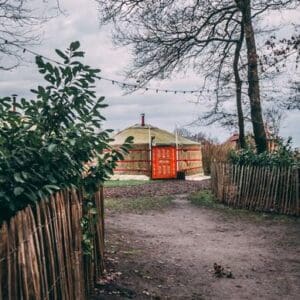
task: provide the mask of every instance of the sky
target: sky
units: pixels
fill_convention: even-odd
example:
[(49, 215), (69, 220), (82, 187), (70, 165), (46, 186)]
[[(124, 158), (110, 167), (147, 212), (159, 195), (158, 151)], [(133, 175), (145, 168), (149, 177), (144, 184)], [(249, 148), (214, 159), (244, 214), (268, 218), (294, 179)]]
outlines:
[[(97, 4), (92, 0), (61, 0), (61, 6), (65, 13), (45, 23), (41, 29), (43, 38), (41, 44), (29, 48), (41, 54), (56, 59), (54, 49), (65, 49), (72, 41), (79, 40), (86, 55), (84, 62), (92, 66), (101, 69), (102, 76), (122, 81), (127, 81), (124, 77), (124, 71), (132, 59), (128, 48), (114, 46), (111, 39), (112, 35), (109, 27), (100, 28), (98, 20)], [(186, 126), (198, 117), (205, 109), (204, 104), (196, 104), (196, 96), (190, 95), (163, 93), (157, 93), (153, 91), (139, 91), (132, 94), (126, 94), (119, 86), (100, 80), (97, 84), (96, 88), (99, 96), (104, 96), (109, 107), (102, 111), (107, 120), (103, 127), (119, 130), (140, 122), (140, 113), (146, 113), (146, 123), (171, 131), (178, 127)], [(31, 95), (29, 90), (43, 83), (42, 77), (37, 71), (32, 55), (25, 52), (23, 65), (9, 72), (0, 72), (0, 96), (15, 94), (21, 97), (27, 97)], [(150, 87), (163, 89), (190, 90), (199, 89), (201, 80), (198, 75), (191, 72), (183, 74), (177, 74), (164, 81), (154, 81), (150, 83)], [(295, 147), (300, 147), (300, 128), (299, 123), (300, 111), (287, 114), (279, 134), (285, 137), (292, 136)], [(217, 139), (221, 142), (227, 139), (234, 131), (216, 125), (205, 127), (185, 127), (193, 132), (204, 132), (209, 136)], [(288, 22), (299, 20), (299, 14), (291, 13), (284, 20)], [(265, 20), (266, 23), (271, 22), (280, 23), (282, 15), (277, 15)]]

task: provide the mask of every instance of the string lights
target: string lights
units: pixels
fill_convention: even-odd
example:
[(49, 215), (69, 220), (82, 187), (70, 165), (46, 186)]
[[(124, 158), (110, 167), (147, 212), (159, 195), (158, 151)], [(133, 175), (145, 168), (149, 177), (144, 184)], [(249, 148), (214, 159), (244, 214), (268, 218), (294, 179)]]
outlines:
[[(113, 85), (117, 85), (121, 87), (122, 88), (130, 88), (136, 90), (153, 91), (157, 93), (171, 93), (176, 95), (177, 94), (196, 94), (201, 95), (203, 91), (199, 90), (181, 90), (165, 89), (153, 88), (145, 86), (140, 86), (137, 80), (137, 83), (130, 83), (121, 81), (103, 76), (99, 76), (100, 81), (101, 80), (110, 82)], [(35, 56), (37, 56), (41, 57), (46, 60), (49, 61), (53, 62), (59, 65), (63, 65), (62, 63), (46, 56), (40, 54), (27, 48), (21, 46), (13, 42), (11, 42), (1, 37), (0, 38), (3, 42), (4, 40), (5, 44), (9, 44), (14, 46), (22, 50), (23, 53), (27, 52)]]
[[(99, 79), (109, 82), (113, 85), (117, 85), (124, 89), (128, 88), (134, 91), (141, 90), (148, 92), (148, 91), (152, 91), (156, 93), (171, 93), (175, 95), (182, 94), (193, 94), (199, 96), (212, 92), (216, 92), (218, 90), (216, 89), (203, 88), (196, 90), (183, 90), (165, 89), (155, 88), (144, 86), (139, 85), (139, 81), (137, 79), (136, 83), (130, 83), (121, 81), (103, 76), (99, 76)], [(13, 42), (11, 42), (4, 38), (0, 37), (0, 39), (4, 41), (5, 44), (9, 44), (21, 49), (23, 53), (27, 52), (35, 56), (42, 57), (44, 59), (63, 66), (64, 64), (54, 59), (47, 57), (27, 48), (21, 46)], [(278, 63), (274, 63), (265, 69), (265, 71), (275, 66)], [(292, 51), (286, 56), (290, 56), (296, 53), (298, 51)], [(219, 89), (232, 89), (229, 87), (222, 87)], [(247, 84), (250, 81), (244, 80), (242, 82)]]
[(114, 85), (117, 85), (123, 88), (131, 88), (135, 90), (143, 90), (147, 92), (148, 91), (153, 91), (157, 93), (164, 93), (183, 94), (202, 94), (202, 91), (198, 90), (179, 90), (163, 89), (140, 86), (137, 84), (120, 81), (102, 76), (99, 76), (99, 79), (105, 81), (111, 82), (113, 86)]

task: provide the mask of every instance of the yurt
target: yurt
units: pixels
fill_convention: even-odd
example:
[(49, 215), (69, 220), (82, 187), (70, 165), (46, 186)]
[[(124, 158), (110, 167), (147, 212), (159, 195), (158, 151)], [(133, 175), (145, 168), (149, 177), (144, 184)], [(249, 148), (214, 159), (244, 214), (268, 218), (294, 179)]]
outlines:
[(163, 179), (182, 178), (186, 175), (190, 175), (202, 173), (202, 157), (200, 144), (196, 142), (145, 123), (145, 117), (142, 113), (140, 124), (136, 124), (117, 133), (114, 137), (114, 141), (112, 144), (116, 149), (124, 142), (126, 138), (130, 136), (134, 137), (134, 143), (132, 148), (123, 160), (118, 163), (118, 166), (115, 170), (115, 174), (132, 175), (145, 175), (153, 179)]

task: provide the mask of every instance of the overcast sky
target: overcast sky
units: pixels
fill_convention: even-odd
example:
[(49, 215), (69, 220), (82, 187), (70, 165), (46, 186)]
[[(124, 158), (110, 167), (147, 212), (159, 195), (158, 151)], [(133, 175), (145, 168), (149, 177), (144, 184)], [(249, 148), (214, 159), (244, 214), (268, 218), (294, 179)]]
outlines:
[[(124, 81), (123, 71), (132, 59), (128, 49), (114, 47), (111, 41), (111, 31), (107, 28), (99, 28), (96, 3), (92, 0), (61, 0), (61, 4), (67, 15), (62, 15), (45, 24), (43, 28), (43, 39), (42, 44), (30, 48), (41, 54), (55, 58), (54, 48), (65, 49), (72, 41), (79, 40), (86, 55), (85, 62), (102, 70), (102, 76)], [(97, 86), (98, 95), (104, 95), (109, 106), (103, 113), (107, 119), (104, 127), (116, 129), (122, 129), (139, 122), (141, 113), (146, 113), (146, 123), (172, 131), (177, 126), (183, 126), (193, 121), (205, 109), (199, 104), (193, 104), (197, 100), (191, 95), (179, 95), (150, 92), (139, 92), (129, 95), (125, 95), (121, 88), (104, 81), (98, 81)], [(42, 79), (34, 64), (28, 63), (12, 71), (0, 73), (0, 95), (5, 96), (15, 93), (22, 97), (31, 95), (29, 90), (42, 83)], [(188, 90), (199, 89), (200, 78), (192, 73), (178, 74), (170, 80), (160, 82), (158, 81), (151, 83), (151, 87), (166, 89), (183, 89)], [(300, 135), (299, 112), (288, 113), (280, 134), (285, 137), (292, 136), (295, 146), (300, 146)], [(233, 132), (217, 126), (208, 127), (187, 127), (192, 131), (202, 131), (222, 142)], [(24, 53), (26, 60), (33, 62), (34, 58), (28, 53)], [(299, 22), (299, 14), (292, 13), (290, 18)]]

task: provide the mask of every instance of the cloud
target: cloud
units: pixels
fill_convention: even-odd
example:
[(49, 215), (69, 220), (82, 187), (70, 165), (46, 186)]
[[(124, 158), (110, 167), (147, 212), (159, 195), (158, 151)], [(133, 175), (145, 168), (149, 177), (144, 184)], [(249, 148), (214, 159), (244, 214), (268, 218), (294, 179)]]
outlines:
[[(102, 70), (101, 75), (124, 81), (124, 70), (132, 58), (128, 48), (116, 48), (111, 41), (111, 29), (108, 25), (99, 29), (97, 10), (97, 4), (91, 0), (65, 0), (62, 4), (67, 13), (67, 16), (62, 15), (45, 24), (42, 30), (44, 34), (43, 43), (31, 48), (37, 52), (55, 58), (54, 48), (65, 49), (73, 40), (80, 40), (83, 49), (86, 53), (85, 62)], [(123, 90), (119, 86), (100, 80), (97, 84), (97, 90), (99, 94), (105, 96), (109, 107), (102, 112), (108, 118), (104, 125), (109, 128), (120, 129), (138, 123), (142, 112), (146, 114), (146, 122), (171, 131), (177, 126), (183, 126), (195, 119), (205, 108), (203, 103), (197, 105), (193, 104), (197, 99), (191, 95), (156, 93), (152, 91), (136, 93), (125, 95)], [(25, 64), (24, 66), (9, 72), (1, 73), (0, 88), (1, 95), (9, 95), (16, 93), (20, 96), (31, 96), (29, 90), (42, 83), (42, 77), (37, 71), (37, 67), (33, 64)], [(149, 86), (165, 89), (192, 90), (199, 88), (203, 83), (203, 79), (193, 72), (174, 74), (171, 79), (162, 81), (154, 80)], [(284, 136), (293, 135), (296, 145), (300, 146), (300, 132), (298, 126), (299, 113), (295, 112), (287, 117), (286, 127), (281, 131)], [(216, 126), (208, 127), (188, 127), (192, 131), (202, 131), (214, 137), (218, 137), (221, 141), (226, 139), (230, 134), (226, 129)], [(276, 18), (267, 16), (264, 23), (273, 22), (276, 26), (282, 16), (276, 13)], [(290, 18), (297, 20), (294, 13), (290, 12), (291, 16), (284, 16), (285, 20)], [(25, 53), (25, 58), (30, 61), (35, 61), (29, 53)]]

